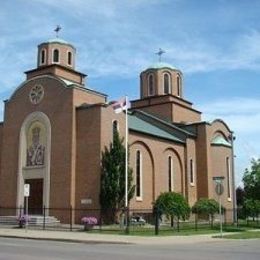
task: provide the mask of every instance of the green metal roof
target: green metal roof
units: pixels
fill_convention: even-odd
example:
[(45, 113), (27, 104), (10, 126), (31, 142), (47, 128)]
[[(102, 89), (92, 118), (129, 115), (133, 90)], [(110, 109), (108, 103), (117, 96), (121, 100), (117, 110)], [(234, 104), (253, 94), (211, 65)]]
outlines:
[(49, 43), (57, 43), (66, 44), (70, 44), (71, 46), (71, 44), (64, 40), (59, 38), (52, 38), (54, 39), (50, 39), (46, 42)]
[(52, 38), (54, 39), (50, 39), (44, 42), (43, 42), (40, 44), (38, 45), (41, 46), (43, 44), (57, 43), (59, 44), (68, 45), (75, 49), (75, 47), (70, 43), (62, 39), (58, 38)]
[(160, 69), (167, 68), (175, 70), (179, 70), (178, 69), (171, 65), (171, 64), (163, 62), (158, 62), (156, 63), (155, 63), (149, 66), (146, 70), (149, 69)]
[(128, 117), (128, 121), (129, 129), (140, 132), (146, 134), (161, 138), (170, 140), (181, 143), (186, 143), (182, 141), (182, 140), (175, 136), (159, 128), (152, 124), (147, 122), (132, 114), (129, 114)]
[(231, 145), (223, 136), (217, 135), (219, 136), (214, 137), (211, 143), (213, 145), (220, 145), (224, 146), (231, 147)]

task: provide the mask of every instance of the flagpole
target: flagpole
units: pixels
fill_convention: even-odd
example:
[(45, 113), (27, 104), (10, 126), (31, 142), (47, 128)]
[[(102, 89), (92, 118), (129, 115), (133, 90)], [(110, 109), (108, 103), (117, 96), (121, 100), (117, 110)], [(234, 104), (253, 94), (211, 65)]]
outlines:
[(126, 105), (126, 109), (125, 111), (126, 115), (125, 122), (125, 206), (127, 210), (128, 204), (128, 98), (129, 97), (125, 96)]

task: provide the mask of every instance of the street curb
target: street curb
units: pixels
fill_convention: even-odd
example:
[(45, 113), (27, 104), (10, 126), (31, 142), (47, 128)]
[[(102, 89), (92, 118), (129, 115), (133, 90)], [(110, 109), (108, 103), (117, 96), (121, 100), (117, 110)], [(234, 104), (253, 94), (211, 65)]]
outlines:
[(91, 244), (118, 244), (129, 245), (133, 245), (134, 243), (122, 241), (115, 241), (97, 240), (83, 240), (71, 239), (53, 238), (32, 237), (27, 237), (11, 235), (0, 235), (1, 238), (11, 238), (28, 240), (32, 240), (49, 241), (66, 242), (70, 243), (74, 243)]

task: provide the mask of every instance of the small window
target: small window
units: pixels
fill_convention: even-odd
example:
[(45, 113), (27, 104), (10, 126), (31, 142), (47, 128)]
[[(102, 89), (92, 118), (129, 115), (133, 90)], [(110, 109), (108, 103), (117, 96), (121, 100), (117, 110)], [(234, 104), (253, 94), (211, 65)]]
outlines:
[(68, 65), (72, 65), (72, 53), (70, 52), (68, 52)]
[(118, 122), (119, 121), (115, 120), (113, 122), (113, 143), (115, 141), (115, 137), (118, 132)]
[(180, 87), (181, 89), (180, 82), (180, 77), (178, 74), (177, 79), (177, 96), (181, 97), (179, 96), (181, 96), (181, 92)]
[(148, 95), (150, 96), (154, 95), (154, 78), (152, 74), (151, 73), (148, 77)]
[(194, 166), (193, 159), (190, 159), (190, 182), (193, 186), (194, 184)]
[(53, 52), (53, 62), (58, 63), (59, 61), (59, 50), (57, 49), (56, 48)]
[(168, 189), (169, 191), (173, 191), (173, 171), (172, 158), (170, 155), (168, 158)]
[(41, 55), (40, 60), (41, 62), (39, 63), (43, 64), (47, 61), (45, 61), (46, 57), (46, 52), (44, 48), (42, 51), (41, 49)]
[(137, 199), (141, 199), (142, 197), (142, 165), (141, 152), (138, 150), (136, 153), (136, 195)]
[(231, 177), (230, 162), (230, 158), (228, 157), (226, 157), (226, 161), (227, 175), (227, 187), (228, 199), (231, 200)]
[(170, 75), (167, 73), (165, 73), (164, 76), (164, 94), (170, 94)]

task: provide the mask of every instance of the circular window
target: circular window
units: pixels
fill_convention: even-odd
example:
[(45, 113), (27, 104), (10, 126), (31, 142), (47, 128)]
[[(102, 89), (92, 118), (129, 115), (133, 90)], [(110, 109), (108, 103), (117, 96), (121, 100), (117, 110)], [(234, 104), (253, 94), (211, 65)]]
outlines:
[(32, 104), (39, 104), (43, 98), (44, 94), (44, 90), (42, 86), (40, 85), (36, 85), (34, 86), (33, 86), (30, 92), (29, 97)]

